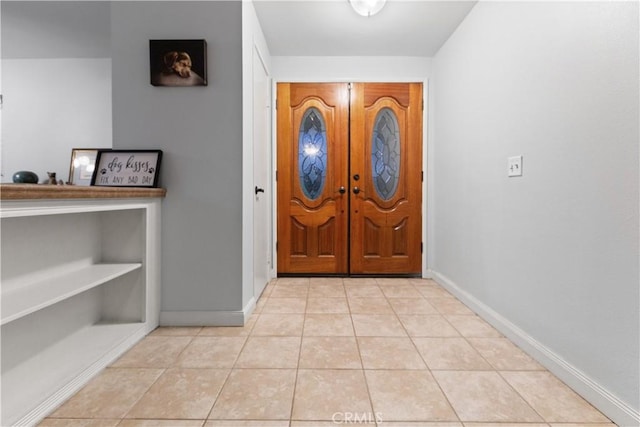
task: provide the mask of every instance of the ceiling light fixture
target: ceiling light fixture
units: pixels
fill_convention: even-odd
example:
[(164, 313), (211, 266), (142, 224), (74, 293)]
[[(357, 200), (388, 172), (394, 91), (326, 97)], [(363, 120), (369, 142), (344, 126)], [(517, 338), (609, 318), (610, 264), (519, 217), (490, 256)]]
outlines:
[(384, 6), (387, 0), (348, 0), (354, 10), (361, 16), (370, 17), (378, 13)]

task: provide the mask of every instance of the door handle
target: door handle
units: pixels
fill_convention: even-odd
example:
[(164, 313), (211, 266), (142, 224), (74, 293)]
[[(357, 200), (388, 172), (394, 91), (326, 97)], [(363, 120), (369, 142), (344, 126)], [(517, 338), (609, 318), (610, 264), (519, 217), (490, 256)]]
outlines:
[(346, 190), (344, 186), (341, 186), (338, 191), (341, 194), (345, 194), (346, 192)]
[(257, 187), (259, 186), (255, 186), (255, 194), (257, 195), (259, 193), (263, 193), (266, 191), (262, 188)]
[(357, 195), (358, 194), (359, 194), (361, 190), (360, 191), (359, 186), (358, 188), (357, 186), (353, 188), (353, 193)]

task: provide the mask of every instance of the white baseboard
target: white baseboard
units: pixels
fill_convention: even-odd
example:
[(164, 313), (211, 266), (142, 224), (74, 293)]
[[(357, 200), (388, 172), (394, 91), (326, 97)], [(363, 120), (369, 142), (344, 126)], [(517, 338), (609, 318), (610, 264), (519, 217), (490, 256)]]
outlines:
[(255, 297), (251, 297), (251, 298), (248, 303), (247, 303), (243, 309), (244, 319), (243, 326), (255, 310), (257, 301)]
[(256, 300), (252, 297), (251, 299), (242, 310), (234, 311), (162, 311), (160, 314), (160, 326), (243, 326), (248, 318), (255, 309)]
[(462, 289), (451, 280), (438, 272), (432, 270), (432, 277), (439, 284), (448, 290), (480, 316), (564, 382), (618, 425), (626, 427), (635, 427), (640, 425), (640, 413), (614, 395), (586, 374), (575, 367), (534, 338), (470, 294)]

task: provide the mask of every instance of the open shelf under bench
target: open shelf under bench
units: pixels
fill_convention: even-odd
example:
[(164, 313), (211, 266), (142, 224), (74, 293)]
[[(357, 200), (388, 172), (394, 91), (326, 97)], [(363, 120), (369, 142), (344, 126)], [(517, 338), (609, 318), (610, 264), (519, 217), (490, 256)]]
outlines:
[(29, 278), (21, 278), (3, 281), (0, 291), (2, 306), (2, 318), (0, 324), (5, 324), (27, 315), (97, 286), (103, 284), (142, 267), (142, 263), (123, 263), (121, 264), (98, 264), (81, 267), (70, 267), (68, 271), (51, 275), (44, 272), (34, 274)]

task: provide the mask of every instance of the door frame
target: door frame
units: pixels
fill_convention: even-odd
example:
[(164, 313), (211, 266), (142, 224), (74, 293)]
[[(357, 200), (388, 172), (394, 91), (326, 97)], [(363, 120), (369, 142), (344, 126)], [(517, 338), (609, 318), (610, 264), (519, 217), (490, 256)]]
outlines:
[[(429, 77), (422, 76), (416, 78), (356, 79), (358, 78), (348, 79), (336, 78), (316, 80), (294, 78), (290, 79), (280, 77), (272, 79), (272, 99), (275, 106), (272, 116), (272, 151), (271, 164), (274, 165), (272, 186), (272, 237), (272, 260), (277, 256), (276, 239), (278, 227), (277, 222), (278, 218), (277, 203), (278, 184), (276, 178), (275, 167), (277, 160), (277, 83), (284, 83), (400, 83), (423, 82), (423, 96), (424, 106), (422, 118), (423, 122), (422, 137), (422, 169), (425, 174), (421, 184), (422, 200), (422, 240), (424, 249), (421, 255), (422, 273), (422, 278), (432, 278), (428, 260), (430, 253), (430, 248), (427, 230), (429, 213), (428, 208), (431, 197), (428, 184), (432, 176), (431, 171), (428, 167), (430, 157), (428, 136), (431, 131), (429, 124)], [(271, 277), (277, 277), (277, 262), (272, 264), (273, 269), (271, 273)]]

